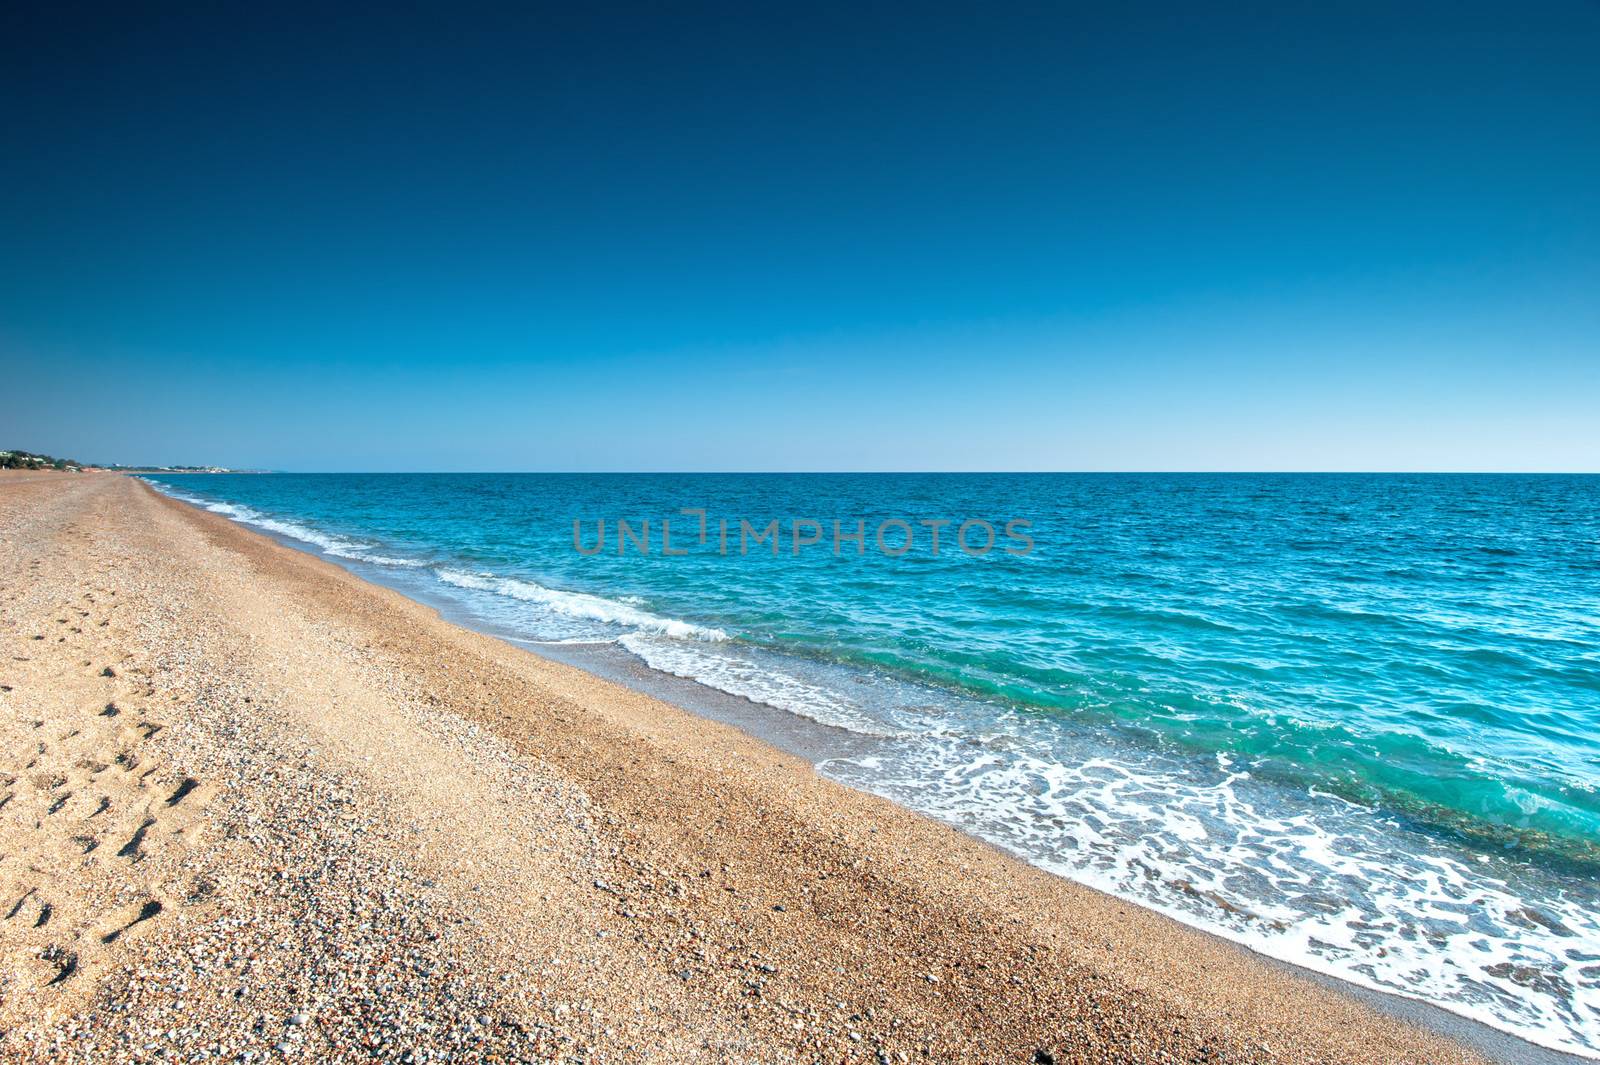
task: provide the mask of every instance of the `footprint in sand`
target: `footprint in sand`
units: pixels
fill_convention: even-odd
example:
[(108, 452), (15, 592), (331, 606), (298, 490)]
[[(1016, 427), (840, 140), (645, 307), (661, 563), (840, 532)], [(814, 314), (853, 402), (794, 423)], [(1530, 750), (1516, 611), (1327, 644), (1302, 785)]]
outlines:
[(152, 896), (146, 898), (136, 907), (130, 907), (113, 918), (110, 930), (100, 934), (100, 942), (108, 944), (116, 941), (135, 927), (158, 916), (164, 909), (163, 903)]
[(117, 852), (117, 856), (127, 858), (135, 862), (142, 860), (145, 856), (144, 843), (149, 830), (157, 824), (155, 817), (149, 817), (143, 821), (133, 835)]
[(191, 777), (185, 777), (180, 783), (177, 788), (166, 801), (166, 806), (172, 806), (181, 802), (199, 786), (199, 782)]
[(47, 986), (61, 984), (73, 976), (78, 969), (78, 954), (53, 944), (40, 954), (41, 960), (51, 966), (54, 972), (47, 982)]
[(5, 915), (5, 920), (10, 920), (15, 918), (21, 912), (23, 908), (37, 893), (37, 887), (30, 888), (20, 896)]

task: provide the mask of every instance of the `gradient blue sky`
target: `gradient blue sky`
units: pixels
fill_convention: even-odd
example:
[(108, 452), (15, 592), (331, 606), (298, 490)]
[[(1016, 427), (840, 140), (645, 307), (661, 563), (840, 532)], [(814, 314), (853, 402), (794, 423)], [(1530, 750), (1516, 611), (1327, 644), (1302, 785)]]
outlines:
[(462, 5), (369, 16), (236, 4), (197, 13), (6, 6), (0, 34), (0, 444), (100, 461), (217, 463), (290, 469), (1600, 469), (1600, 4), (1548, 3), (1163, 5), (781, 6), (475, 9)]

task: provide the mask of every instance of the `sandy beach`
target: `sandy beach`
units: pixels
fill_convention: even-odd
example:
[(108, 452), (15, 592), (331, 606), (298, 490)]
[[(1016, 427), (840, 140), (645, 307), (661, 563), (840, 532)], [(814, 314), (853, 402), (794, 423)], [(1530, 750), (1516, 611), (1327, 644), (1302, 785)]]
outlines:
[(946, 826), (818, 777), (810, 765), (721, 724), (445, 622), (426, 607), (114, 474), (0, 476), (0, 738), (0, 1059), (14, 1061), (222, 1060), (940, 1062), (1461, 1062), (1482, 1060), (1463, 1047), (1165, 918), (1032, 868)]

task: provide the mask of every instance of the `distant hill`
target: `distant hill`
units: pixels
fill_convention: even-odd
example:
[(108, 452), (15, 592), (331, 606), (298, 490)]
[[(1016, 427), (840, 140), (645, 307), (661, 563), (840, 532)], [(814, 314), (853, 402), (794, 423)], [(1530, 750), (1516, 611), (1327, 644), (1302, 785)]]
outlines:
[(213, 465), (171, 465), (165, 466), (82, 463), (76, 460), (61, 458), (19, 450), (0, 450), (0, 469), (27, 469), (31, 470), (50, 469), (77, 472), (85, 470), (102, 470), (125, 473), (259, 473), (268, 471), (254, 470), (239, 470)]
[(66, 471), (81, 472), (83, 465), (75, 460), (61, 458), (19, 450), (0, 450), (0, 469), (28, 469), (32, 470), (53, 469)]

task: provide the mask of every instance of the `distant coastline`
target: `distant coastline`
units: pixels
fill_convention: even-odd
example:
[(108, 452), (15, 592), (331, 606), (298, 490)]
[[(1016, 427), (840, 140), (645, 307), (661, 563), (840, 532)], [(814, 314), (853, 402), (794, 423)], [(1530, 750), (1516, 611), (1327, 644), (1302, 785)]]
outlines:
[(109, 465), (94, 468), (108, 472), (134, 474), (168, 473), (173, 474), (267, 474), (275, 471), (260, 469), (244, 469), (215, 466), (133, 466)]
[(211, 465), (137, 465), (90, 463), (17, 449), (0, 450), (0, 470), (51, 470), (74, 473), (91, 472), (107, 472), (137, 474), (167, 473), (172, 474), (259, 474), (273, 471), (258, 469), (240, 469)]

